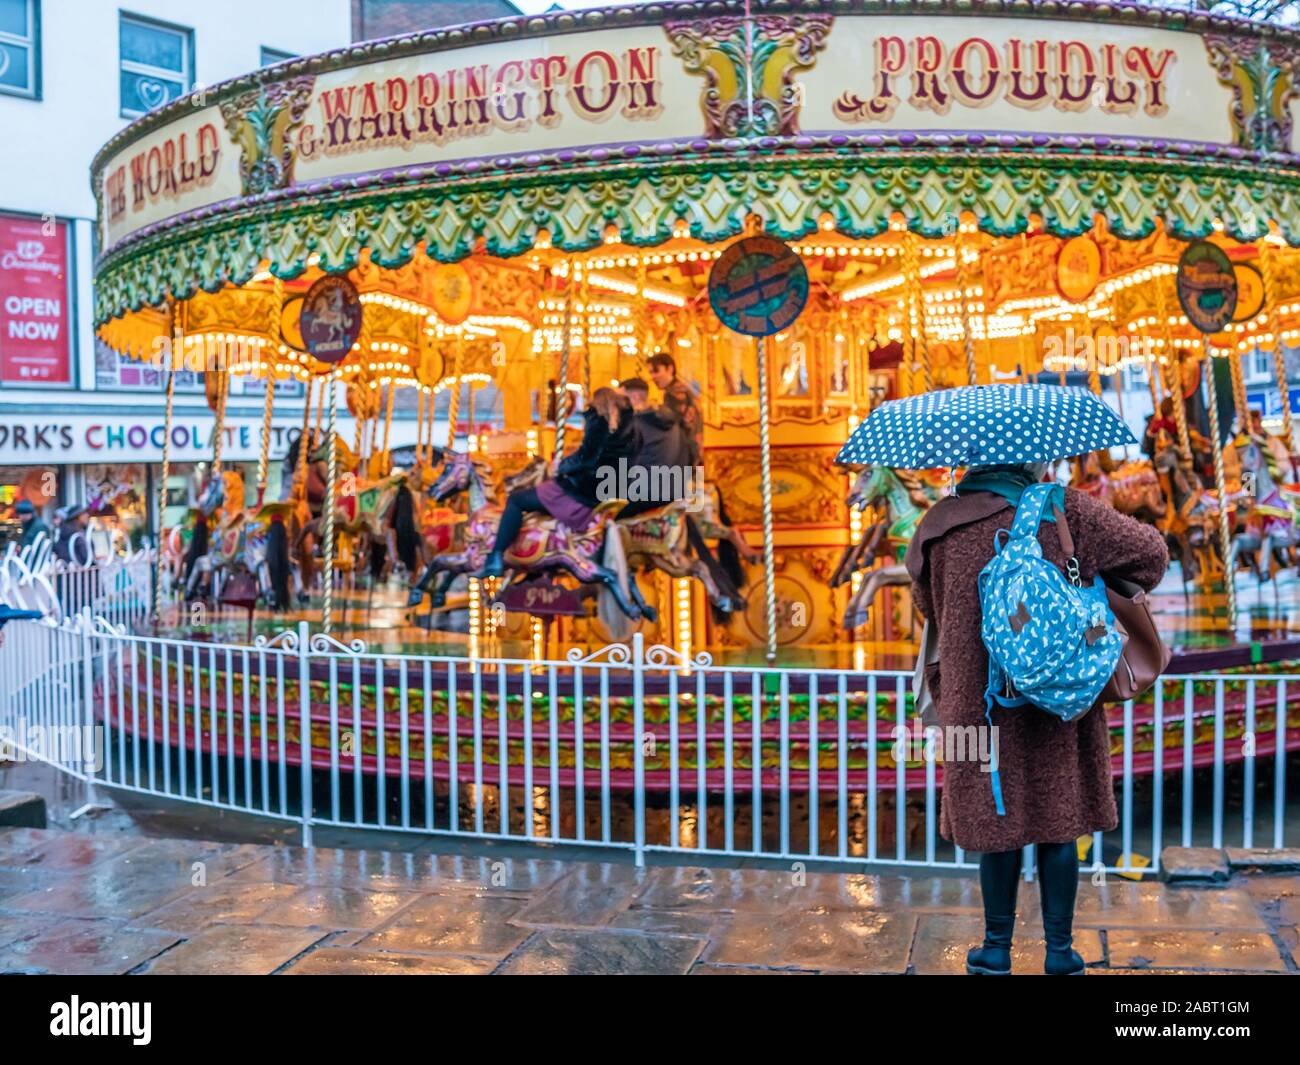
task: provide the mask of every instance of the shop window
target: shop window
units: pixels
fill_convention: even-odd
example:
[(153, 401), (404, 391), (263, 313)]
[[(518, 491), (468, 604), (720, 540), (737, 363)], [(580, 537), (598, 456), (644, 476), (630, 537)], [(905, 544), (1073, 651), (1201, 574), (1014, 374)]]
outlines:
[(39, 61), (40, 45), (38, 0), (0, 0), (0, 92), (37, 99), (40, 95), (39, 76)]
[(260, 50), (260, 67), (267, 67), (286, 61), (295, 57), (295, 53), (293, 53), (272, 48), (263, 45)]
[(188, 92), (193, 82), (193, 34), (190, 30), (123, 14), (120, 18), (120, 104), (122, 117), (133, 118), (164, 105)]

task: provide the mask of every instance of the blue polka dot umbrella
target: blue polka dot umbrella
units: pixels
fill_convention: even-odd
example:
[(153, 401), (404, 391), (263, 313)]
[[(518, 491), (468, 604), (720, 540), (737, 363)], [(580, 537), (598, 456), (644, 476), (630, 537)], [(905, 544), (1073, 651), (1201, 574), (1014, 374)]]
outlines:
[(1100, 398), (1086, 388), (1038, 384), (961, 386), (883, 403), (861, 422), (835, 459), (844, 465), (881, 465), (905, 470), (1050, 461), (1137, 442), (1127, 426)]

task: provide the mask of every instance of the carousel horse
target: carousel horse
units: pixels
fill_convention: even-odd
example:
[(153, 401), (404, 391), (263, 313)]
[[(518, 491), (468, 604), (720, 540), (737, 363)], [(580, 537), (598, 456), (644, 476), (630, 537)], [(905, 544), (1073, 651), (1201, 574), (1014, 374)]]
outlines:
[(1105, 451), (1091, 453), (1070, 464), (1074, 467), (1071, 486), (1114, 508), (1121, 513), (1153, 525), (1158, 525), (1165, 516), (1167, 505), (1160, 481), (1153, 467), (1145, 461), (1114, 462)]
[[(711, 606), (723, 616), (731, 614), (741, 606), (742, 595), (734, 580), (724, 571), (712, 569), (705, 559), (698, 557), (692, 558), (688, 552), (689, 526), (693, 516), (688, 510), (688, 501), (682, 500), (616, 522), (622, 537), (623, 552), (628, 566), (633, 570), (653, 567), (674, 578), (695, 577), (704, 587)], [(639, 600), (640, 592), (633, 580), (629, 585), (629, 591)], [(644, 600), (637, 603), (645, 611)]]
[(210, 588), (214, 581), (238, 559), (241, 547), (241, 528), (246, 515), (241, 505), (244, 493), (243, 478), (236, 472), (227, 470), (218, 478), (209, 478), (200, 494), (197, 507), (209, 524), (211, 530), (208, 551), (197, 559), (185, 584), (184, 595), (187, 600), (194, 598), (201, 583), (207, 578)]
[[(868, 621), (871, 603), (884, 587), (910, 587), (911, 579), (900, 559), (926, 512), (938, 498), (938, 490), (917, 475), (896, 471), (884, 466), (866, 466), (860, 471), (847, 499), (850, 508), (862, 510), (883, 500), (886, 518), (866, 529), (858, 542), (847, 547), (831, 578), (830, 586), (834, 587), (849, 581), (855, 573), (866, 570), (866, 575), (847, 605), (842, 625), (850, 631)], [(882, 547), (896, 560), (872, 569)]]
[[(613, 517), (626, 501), (612, 500), (599, 504), (593, 512), (593, 520), (585, 530), (573, 531), (546, 515), (528, 514), (518, 537), (504, 555), (506, 563), (516, 576), (524, 577), (564, 571), (583, 584), (601, 584), (624, 614), (634, 619), (644, 616), (653, 620), (655, 611), (644, 605), (631, 574), (622, 574), (602, 563), (608, 534), (615, 528)], [(486, 471), (466, 453), (445, 452), (443, 466), (428, 495), (433, 502), (441, 503), (461, 492), (468, 492), (470, 513), (464, 532), (464, 550), (435, 556), (409, 595), (408, 606), (419, 607), (435, 575), (442, 574), (442, 579), (430, 595), (434, 607), (445, 605), (447, 590), (455, 577), (479, 571), (492, 547), (501, 516)], [(630, 591), (624, 590), (625, 577)]]
[(1153, 460), (1153, 466), (1168, 504), (1164, 518), (1157, 526), (1165, 536), (1172, 557), (1179, 561), (1184, 581), (1213, 582), (1223, 571), (1223, 562), (1218, 547), (1218, 524), (1219, 502), (1216, 493), (1206, 490), (1194, 469), (1185, 468), (1179, 459), (1177, 448), (1166, 434), (1161, 433)]
[(1294, 564), (1294, 551), (1300, 544), (1300, 527), (1297, 523), (1293, 494), (1282, 490), (1276, 479), (1281, 473), (1270, 460), (1271, 456), (1255, 437), (1243, 434), (1235, 443), (1244, 473), (1253, 477), (1253, 501), (1244, 510), (1244, 524), (1234, 537), (1232, 548), (1233, 570), (1239, 556), (1248, 556), (1259, 581), (1270, 580), (1276, 551), (1285, 555), (1280, 560), (1284, 569)]

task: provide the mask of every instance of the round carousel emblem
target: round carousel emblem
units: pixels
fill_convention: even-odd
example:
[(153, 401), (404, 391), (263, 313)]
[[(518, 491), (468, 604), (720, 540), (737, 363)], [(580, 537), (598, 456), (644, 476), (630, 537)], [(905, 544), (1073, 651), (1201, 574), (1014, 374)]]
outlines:
[(1238, 298), (1232, 322), (1238, 323), (1250, 320), (1260, 313), (1263, 308), (1265, 293), (1264, 282), (1260, 270), (1252, 264), (1240, 263), (1233, 266), (1233, 271), (1237, 282)]
[(350, 280), (342, 276), (325, 276), (312, 285), (303, 302), (299, 320), (299, 330), (305, 350), (319, 360), (328, 363), (342, 362), (351, 351), (361, 331), (363, 310), (357, 290)]
[(1180, 304), (1191, 325), (1200, 332), (1207, 334), (1218, 333), (1233, 318), (1238, 298), (1238, 281), (1229, 258), (1222, 248), (1207, 241), (1196, 241), (1189, 245), (1180, 258), (1176, 279), (1176, 290)]
[(742, 239), (728, 247), (715, 263), (709, 275), (708, 292), (711, 305), (720, 322), (735, 332), (758, 337), (768, 336), (786, 329), (796, 320), (806, 304), (809, 290), (808, 276), (803, 260), (782, 242), (769, 236), (758, 235)]
[(1063, 297), (1073, 302), (1080, 302), (1088, 298), (1096, 288), (1101, 278), (1101, 253), (1097, 244), (1090, 236), (1079, 236), (1068, 241), (1061, 247), (1056, 266), (1057, 287)]
[(458, 263), (445, 263), (435, 266), (431, 273), (431, 304), (441, 320), (450, 325), (462, 324), (468, 317), (472, 308), (474, 292), (472, 279), (468, 270)]

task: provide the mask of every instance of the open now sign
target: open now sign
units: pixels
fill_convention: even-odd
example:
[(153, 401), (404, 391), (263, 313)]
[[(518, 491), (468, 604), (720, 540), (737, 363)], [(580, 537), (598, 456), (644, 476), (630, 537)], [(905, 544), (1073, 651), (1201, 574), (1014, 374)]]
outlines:
[(71, 324), (68, 278), (68, 253), (66, 223), (50, 220), (26, 219), (0, 216), (0, 381), (6, 384), (71, 385), (69, 340)]

